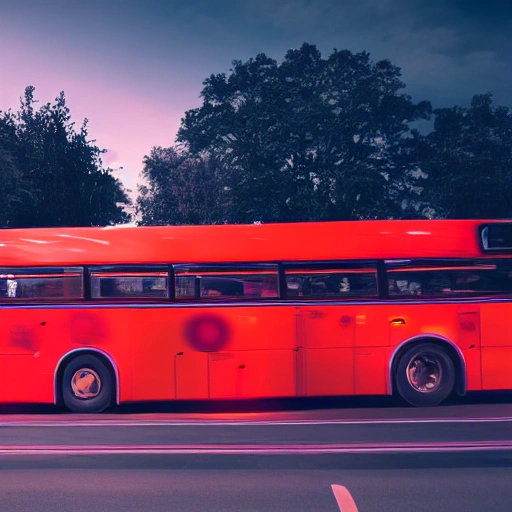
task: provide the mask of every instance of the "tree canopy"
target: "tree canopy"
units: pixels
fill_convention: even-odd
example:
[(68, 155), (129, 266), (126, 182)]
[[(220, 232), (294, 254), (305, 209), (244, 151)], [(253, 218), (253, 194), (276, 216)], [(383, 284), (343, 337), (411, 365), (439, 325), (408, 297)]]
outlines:
[[(325, 59), (314, 45), (304, 44), (299, 50), (289, 50), (281, 62), (261, 54), (244, 62), (234, 60), (231, 72), (212, 75), (203, 82), (202, 105), (185, 113), (177, 138), (178, 146), (171, 148), (155, 148), (145, 162), (144, 174), (148, 184), (140, 189), (139, 208), (143, 223), (215, 223), (228, 222), (334, 220), (374, 218), (475, 218), (512, 217), (512, 112), (508, 107), (494, 106), (491, 94), (475, 95), (470, 106), (433, 110), (429, 101), (414, 103), (404, 90), (400, 69), (387, 60), (372, 62), (369, 54), (335, 50)], [(433, 118), (434, 122), (430, 134), (413, 129), (414, 121)]]
[(142, 175), (148, 185), (139, 186), (138, 208), (142, 215), (142, 225), (188, 224), (213, 224), (218, 223), (220, 219), (228, 219), (230, 214), (230, 200), (229, 193), (223, 187), (222, 171), (215, 159), (195, 157), (178, 148), (169, 148), (153, 147), (150, 156), (145, 157)]
[(299, 50), (289, 50), (281, 63), (262, 54), (245, 62), (235, 61), (230, 74), (214, 74), (204, 81), (203, 106), (186, 112), (177, 139), (194, 155), (206, 155), (220, 164), (224, 170), (221, 175), (231, 192), (231, 213), (229, 220), (235, 222), (352, 219), (377, 217), (384, 209), (393, 215), (396, 205), (391, 190), (403, 171), (399, 152), (400, 142), (410, 130), (409, 122), (429, 116), (431, 106), (427, 101), (416, 105), (404, 92), (399, 69), (388, 61), (372, 62), (368, 53), (353, 54), (349, 51), (335, 51), (325, 60), (314, 45), (304, 44)]
[(436, 208), (438, 216), (453, 218), (497, 218), (512, 217), (512, 112), (510, 108), (501, 106), (494, 106), (492, 94), (474, 95), (469, 107), (458, 107), (439, 109), (435, 111), (435, 130), (420, 141), (419, 148), (423, 171), (428, 175), (424, 196), (426, 200)]
[(88, 138), (87, 119), (81, 126), (80, 130), (76, 131), (62, 91), (54, 103), (35, 108), (34, 88), (30, 86), (26, 90), (18, 112), (5, 112), (0, 115), (0, 178), (2, 185), (0, 189), (0, 226), (6, 227), (77, 226), (104, 225), (126, 222), (129, 218), (122, 208), (130, 202), (121, 184), (101, 162), (102, 151)]

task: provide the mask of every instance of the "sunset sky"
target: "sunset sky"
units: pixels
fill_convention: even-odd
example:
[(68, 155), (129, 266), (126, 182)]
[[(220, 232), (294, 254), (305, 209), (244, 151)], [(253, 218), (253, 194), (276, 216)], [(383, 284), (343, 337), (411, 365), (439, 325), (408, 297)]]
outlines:
[(278, 60), (282, 59), (288, 49), (300, 47), (303, 42), (315, 43), (325, 57), (335, 48), (369, 52), (375, 61), (386, 57), (401, 68), (408, 93), (417, 101), (428, 98), (437, 107), (469, 104), (472, 94), (493, 91), (497, 104), (512, 106), (512, 2), (501, 0), (219, 0), (158, 1), (101, 0), (0, 0), (0, 110), (16, 109), (25, 86), (34, 85), (41, 104), (51, 101), (64, 89), (74, 122), (79, 125), (86, 116), (89, 120), (90, 134), (100, 147), (109, 150), (104, 159), (111, 168), (124, 167), (115, 174), (135, 192), (144, 155), (149, 154), (152, 146), (172, 146), (184, 111), (201, 105), (202, 81), (212, 73), (228, 72), (233, 59), (245, 60), (262, 52)]

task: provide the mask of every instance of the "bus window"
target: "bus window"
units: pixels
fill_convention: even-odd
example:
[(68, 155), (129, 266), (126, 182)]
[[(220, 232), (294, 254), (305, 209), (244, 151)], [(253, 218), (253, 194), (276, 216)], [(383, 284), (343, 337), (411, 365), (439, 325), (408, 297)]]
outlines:
[(168, 298), (168, 274), (167, 270), (161, 269), (150, 269), (146, 267), (142, 269), (115, 269), (115, 266), (107, 269), (97, 268), (91, 269), (91, 295), (93, 299), (117, 298), (118, 299), (163, 299)]
[(377, 272), (376, 268), (344, 268), (316, 269), (312, 267), (310, 268), (288, 268), (285, 270), (288, 298), (299, 297), (305, 298), (334, 299), (365, 297), (375, 297), (378, 295), (377, 276)]
[(404, 268), (387, 268), (390, 297), (403, 297), (415, 295), (430, 297), (461, 296), (470, 295), (508, 293), (512, 292), (512, 268), (508, 263), (494, 262), (487, 262), (480, 264), (472, 262), (453, 264), (449, 266), (444, 262), (437, 265), (430, 263), (431, 266), (411, 263), (411, 266)]
[(246, 300), (272, 298), (278, 298), (278, 266), (273, 264), (263, 264), (258, 266), (240, 267), (223, 266), (219, 267), (201, 267), (175, 266), (175, 287), (177, 300)]
[(83, 298), (83, 269), (79, 267), (65, 268), (39, 268), (34, 268), (4, 269), (0, 268), (0, 299), (22, 299), (35, 300), (74, 299)]
[(176, 298), (193, 300), (196, 295), (195, 291), (196, 285), (196, 276), (190, 275), (176, 275), (175, 280), (175, 292)]

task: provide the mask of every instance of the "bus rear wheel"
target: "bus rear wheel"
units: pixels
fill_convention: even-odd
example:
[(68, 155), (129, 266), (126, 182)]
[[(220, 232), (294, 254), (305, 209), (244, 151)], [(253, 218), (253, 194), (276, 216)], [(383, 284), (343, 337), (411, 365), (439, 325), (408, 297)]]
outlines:
[(398, 392), (403, 399), (411, 405), (421, 407), (438, 405), (450, 396), (453, 391), (455, 383), (455, 366), (450, 356), (438, 345), (431, 343), (421, 343), (405, 351), (398, 361), (396, 368), (396, 383)]
[(112, 373), (104, 362), (98, 357), (91, 355), (81, 355), (71, 360), (65, 367), (62, 380), (62, 396), (64, 404), (71, 412), (82, 413), (98, 413), (103, 411), (113, 405), (114, 399), (114, 381)]

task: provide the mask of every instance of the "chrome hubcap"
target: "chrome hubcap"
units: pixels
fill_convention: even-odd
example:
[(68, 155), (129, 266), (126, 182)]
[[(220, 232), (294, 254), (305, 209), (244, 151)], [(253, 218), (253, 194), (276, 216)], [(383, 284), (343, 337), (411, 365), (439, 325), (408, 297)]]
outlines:
[(410, 385), (414, 390), (423, 393), (431, 393), (437, 390), (441, 383), (443, 374), (441, 362), (439, 360), (437, 355), (426, 353), (418, 353), (412, 357), (407, 366), (407, 378)]
[(89, 368), (82, 368), (77, 370), (72, 377), (71, 382), (72, 391), (76, 397), (84, 400), (88, 400), (94, 398), (99, 395), (102, 385), (99, 375), (93, 370)]

